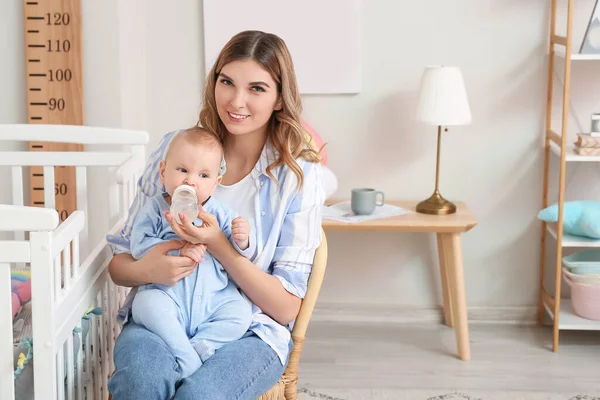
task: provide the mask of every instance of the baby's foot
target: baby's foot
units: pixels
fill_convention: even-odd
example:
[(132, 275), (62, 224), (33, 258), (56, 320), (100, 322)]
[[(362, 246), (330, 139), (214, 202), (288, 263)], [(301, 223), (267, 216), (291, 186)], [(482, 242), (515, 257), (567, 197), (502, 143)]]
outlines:
[(196, 352), (191, 353), (193, 354), (189, 354), (189, 357), (181, 358), (178, 359), (178, 363), (180, 368), (180, 373), (181, 379), (186, 378), (194, 373), (197, 369), (201, 367), (202, 362), (199, 356)]
[(200, 340), (195, 343), (192, 344), (194, 348), (199, 356), (202, 362), (204, 362), (213, 355), (215, 351), (212, 347), (208, 346), (204, 340)]

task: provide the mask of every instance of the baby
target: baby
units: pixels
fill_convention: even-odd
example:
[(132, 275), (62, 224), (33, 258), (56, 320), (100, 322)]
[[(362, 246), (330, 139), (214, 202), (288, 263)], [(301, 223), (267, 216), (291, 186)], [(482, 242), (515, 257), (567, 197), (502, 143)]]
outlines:
[[(207, 252), (203, 256), (199, 246), (187, 242), (180, 250), (170, 251), (170, 255), (186, 256), (195, 261), (202, 258), (193, 273), (182, 279), (173, 287), (154, 284), (139, 286), (131, 305), (131, 315), (134, 321), (161, 337), (172, 351), (180, 367), (181, 379), (189, 376), (197, 369), (223, 344), (240, 339), (249, 328), (251, 321), (251, 304), (230, 279), (220, 263)], [(222, 145), (216, 136), (198, 127), (194, 127), (177, 134), (171, 141), (164, 160), (160, 164), (160, 182), (165, 185), (166, 193), (150, 198), (137, 215), (131, 234), (131, 254), (136, 259), (143, 257), (153, 246), (164, 241), (181, 240), (173, 231), (163, 213), (170, 208), (171, 195), (178, 186), (184, 184), (192, 186), (203, 209), (216, 217), (222, 230), (240, 254), (251, 259), (256, 249), (255, 240), (249, 238), (250, 224), (227, 207), (210, 196), (222, 178), (219, 173), (223, 152)], [(238, 227), (244, 233), (233, 238), (232, 229)], [(197, 218), (193, 225), (200, 226), (203, 222)]]

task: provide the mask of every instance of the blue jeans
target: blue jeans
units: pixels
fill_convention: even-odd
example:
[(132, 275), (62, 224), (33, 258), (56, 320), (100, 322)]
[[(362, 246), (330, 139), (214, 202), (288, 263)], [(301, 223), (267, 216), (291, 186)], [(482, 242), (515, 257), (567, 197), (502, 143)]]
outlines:
[(175, 357), (164, 342), (157, 335), (130, 321), (125, 326), (116, 341), (114, 352), (115, 371), (108, 382), (109, 391), (112, 395), (113, 400), (165, 400), (169, 399), (182, 400), (213, 400), (255, 399), (270, 389), (280, 378), (285, 368), (272, 348), (250, 331), (239, 340), (226, 344), (215, 352), (197, 371), (187, 378), (179, 380), (180, 375)]
[(243, 337), (251, 323), (252, 316), (250, 303), (244, 299), (239, 291), (230, 283), (231, 290), (225, 290), (203, 297), (210, 300), (206, 301), (199, 295), (194, 294), (192, 299), (182, 299), (177, 296), (173, 296), (158, 288), (145, 288), (137, 293), (132, 304), (132, 321), (158, 335), (167, 345), (175, 357), (180, 367), (180, 373), (182, 378), (188, 377), (194, 372), (224, 344), (230, 343)]

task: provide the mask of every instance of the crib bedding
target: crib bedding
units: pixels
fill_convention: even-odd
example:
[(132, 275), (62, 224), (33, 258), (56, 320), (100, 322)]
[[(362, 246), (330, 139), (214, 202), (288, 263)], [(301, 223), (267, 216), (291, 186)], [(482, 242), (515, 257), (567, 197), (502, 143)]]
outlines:
[[(103, 355), (110, 354), (108, 341), (104, 343), (105, 348), (100, 353), (92, 342), (86, 343), (90, 340), (95, 341), (92, 337), (98, 340), (99, 332), (110, 333), (109, 315), (104, 318), (93, 318), (104, 314), (103, 306), (109, 305), (109, 296), (115, 296), (115, 301), (120, 304), (126, 293), (119, 294), (117, 289), (113, 292), (104, 292), (100, 299), (96, 299), (100, 306), (94, 306), (87, 308), (81, 319), (81, 323), (73, 331), (73, 353), (76, 360), (78, 350), (81, 354), (82, 360), (81, 366), (82, 370), (82, 397), (75, 397), (80, 399), (93, 400), (97, 397), (98, 390), (95, 386), (97, 372), (104, 372), (104, 365)], [(35, 356), (30, 349), (33, 335), (32, 302), (30, 301), (21, 306), (20, 310), (15, 316), (13, 322), (13, 366), (18, 373), (14, 380), (15, 400), (34, 400), (34, 383), (33, 366), (35, 362)], [(64, 393), (67, 393), (69, 386), (67, 375), (67, 362), (65, 359), (64, 372)], [(19, 371), (18, 367), (19, 359), (27, 355), (29, 350), (31, 356)], [(90, 353), (90, 363), (86, 363), (86, 348)], [(113, 331), (111, 339), (113, 343), (116, 338), (117, 332)], [(64, 274), (60, 274), (61, 286), (64, 286)], [(68, 353), (66, 341), (63, 346), (64, 355)], [(77, 390), (77, 383), (75, 382), (73, 390)], [(31, 300), (36, 296), (32, 293)], [(95, 323), (95, 329), (91, 327)]]
[(19, 313), (15, 316), (15, 320), (13, 322), (13, 344), (16, 346), (23, 341), (24, 338), (30, 338), (33, 336), (32, 331), (32, 314), (31, 303), (26, 303), (23, 307)]
[[(31, 346), (33, 335), (32, 301), (23, 304), (13, 320), (13, 366), (16, 372), (14, 382), (15, 400), (35, 400), (34, 393), (34, 376), (33, 372), (34, 356)], [(94, 385), (96, 368), (102, 372), (104, 361), (101, 356), (108, 353), (102, 352), (96, 354), (93, 343), (88, 346), (92, 356), (91, 364), (86, 363), (86, 341), (90, 340), (92, 331), (91, 324), (96, 324), (96, 331), (100, 333), (100, 325), (104, 325), (104, 329), (107, 333), (109, 328), (108, 320), (104, 318), (104, 324), (100, 323), (101, 319), (93, 319), (93, 315), (103, 315), (103, 307), (89, 307), (82, 317), (80, 326), (73, 330), (73, 353), (77, 358), (77, 351), (81, 352), (82, 358), (82, 399), (89, 400), (95, 400), (95, 389)], [(64, 374), (64, 393), (67, 393), (69, 386), (66, 371)], [(30, 271), (29, 266), (13, 269), (13, 271)], [(28, 360), (18, 368), (20, 358)], [(62, 287), (64, 285), (64, 272), (60, 278)], [(65, 342), (63, 350), (67, 353), (67, 342)], [(105, 296), (103, 303), (108, 305), (108, 300)], [(92, 366), (90, 375), (87, 370), (88, 366)], [(68, 368), (65, 361), (64, 371)], [(77, 390), (77, 384), (75, 383), (74, 389)], [(113, 340), (117, 339), (115, 334)], [(32, 356), (27, 359), (27, 355)], [(33, 293), (31, 299), (33, 300)]]

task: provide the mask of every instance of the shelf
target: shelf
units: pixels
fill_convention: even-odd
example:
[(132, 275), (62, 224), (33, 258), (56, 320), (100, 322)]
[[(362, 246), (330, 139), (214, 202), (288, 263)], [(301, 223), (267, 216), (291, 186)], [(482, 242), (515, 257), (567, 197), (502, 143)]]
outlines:
[[(586, 237), (575, 236), (563, 233), (562, 240), (562, 247), (576, 247), (580, 248), (585, 247), (596, 247), (600, 248), (600, 239), (584, 238)], [(555, 241), (557, 238), (557, 233), (556, 224), (551, 223), (546, 224), (548, 232), (554, 237)]]
[[(572, 304), (570, 299), (560, 299), (559, 326), (559, 330), (600, 330), (600, 321), (591, 320), (577, 316), (573, 309)], [(544, 302), (544, 306), (549, 315), (554, 321), (554, 314), (552, 309)]]
[[(566, 156), (566, 162), (600, 162), (600, 156), (593, 156), (579, 155), (574, 152), (574, 145), (570, 144), (571, 145), (567, 145)], [(559, 146), (555, 142), (551, 142), (551, 149), (553, 153), (560, 157), (560, 153), (561, 151)]]
[[(571, 56), (571, 60), (574, 61), (600, 61), (600, 54), (584, 54), (572, 53)], [(555, 48), (555, 55), (564, 58), (565, 52), (564, 47), (559, 47)]]

